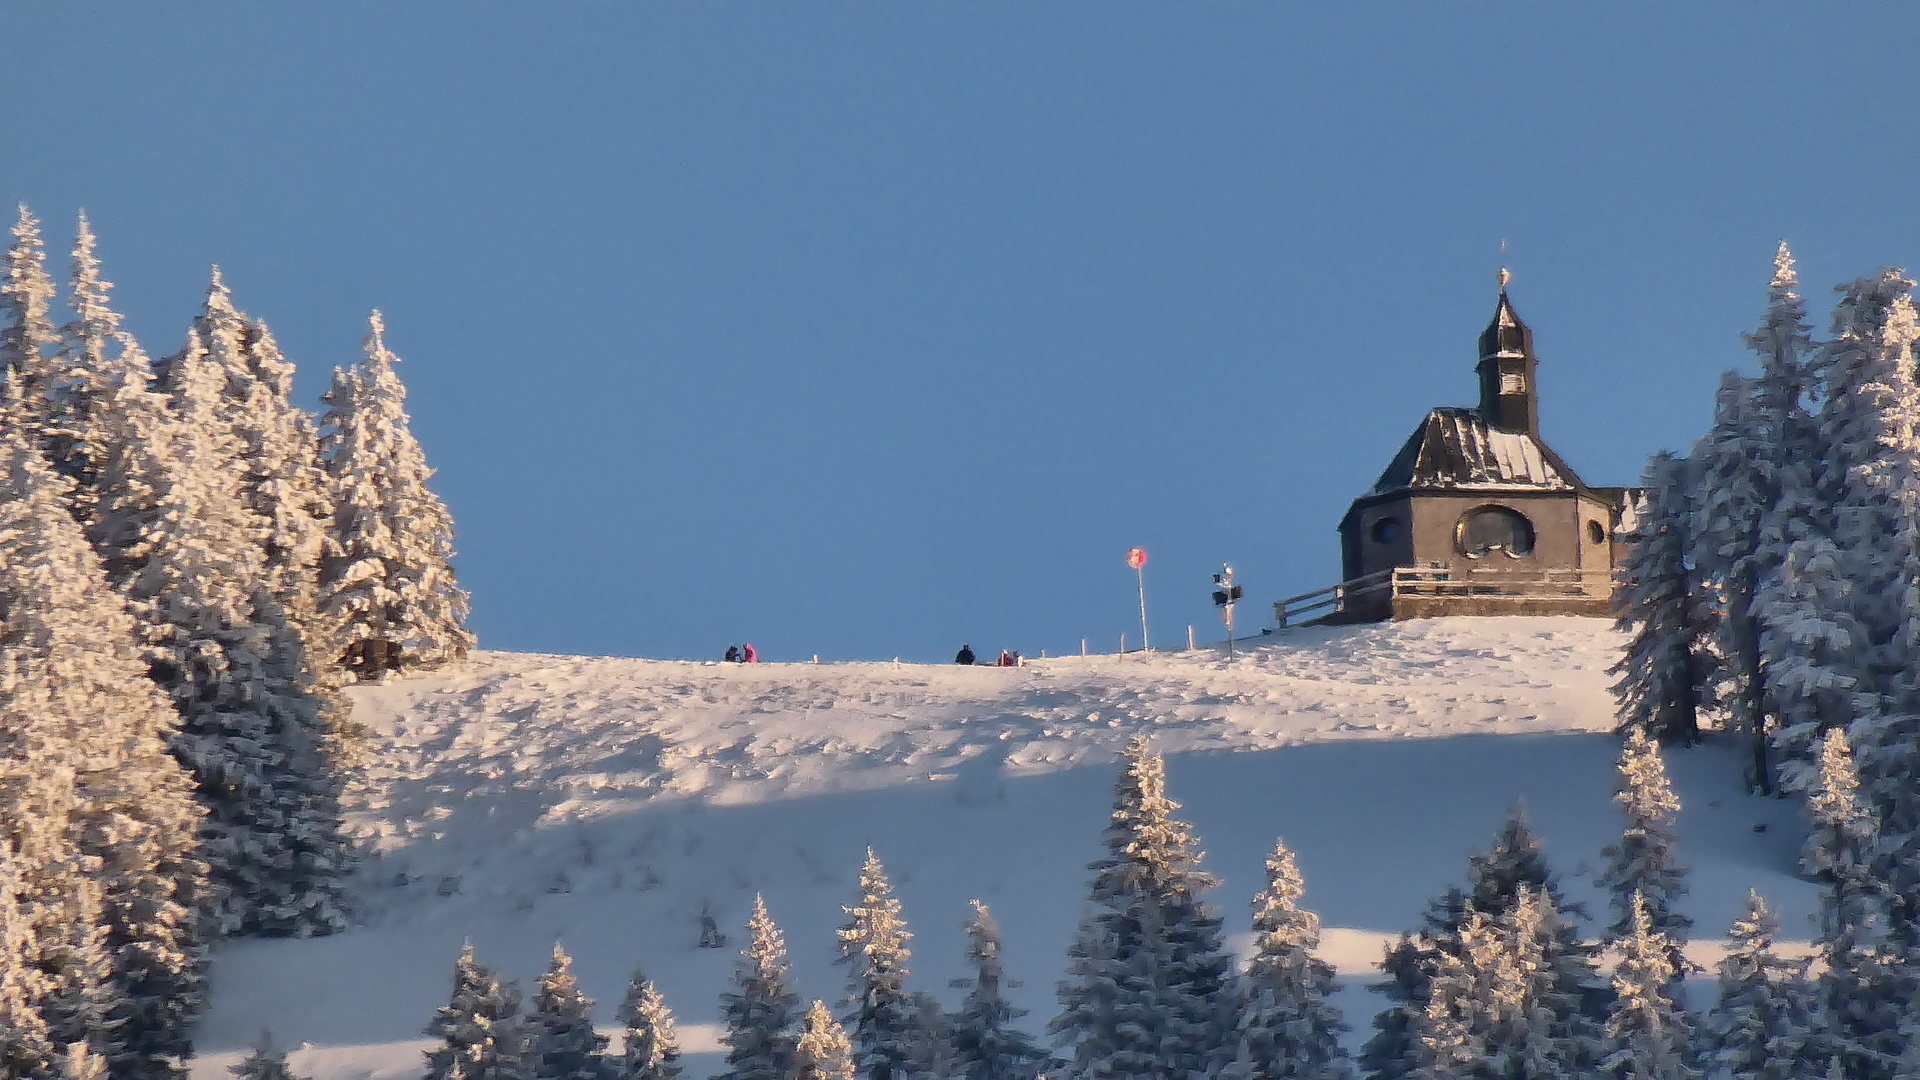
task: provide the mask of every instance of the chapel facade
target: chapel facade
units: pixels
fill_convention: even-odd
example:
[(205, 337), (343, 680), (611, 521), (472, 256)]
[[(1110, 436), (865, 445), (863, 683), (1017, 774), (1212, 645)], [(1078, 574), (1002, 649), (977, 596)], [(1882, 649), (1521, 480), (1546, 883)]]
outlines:
[(1496, 312), (1478, 341), (1478, 406), (1435, 408), (1421, 421), (1369, 491), (1354, 500), (1340, 524), (1344, 584), (1333, 618), (1354, 621), (1448, 614), (1609, 614), (1614, 569), (1624, 554), (1623, 518), (1630, 514), (1631, 490), (1590, 487), (1539, 435), (1537, 361), (1531, 328), (1518, 316), (1507, 294), (1508, 274), (1502, 270)]

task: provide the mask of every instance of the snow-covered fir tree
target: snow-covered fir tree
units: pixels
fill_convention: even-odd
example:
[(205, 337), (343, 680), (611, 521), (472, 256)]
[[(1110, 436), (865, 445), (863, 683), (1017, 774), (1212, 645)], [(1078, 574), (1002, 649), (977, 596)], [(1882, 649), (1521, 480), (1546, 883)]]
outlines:
[(680, 1060), (681, 1055), (672, 1014), (658, 988), (637, 969), (632, 976), (617, 1019), (626, 1027), (622, 1055), (610, 1063), (617, 1080), (680, 1080), (683, 1070)]
[(1694, 453), (1702, 475), (1696, 504), (1695, 551), (1702, 569), (1722, 582), (1726, 608), (1719, 649), (1732, 686), (1727, 698), (1735, 729), (1749, 739), (1749, 788), (1765, 794), (1773, 793), (1776, 779), (1770, 751), (1778, 720), (1769, 714), (1767, 676), (1760, 645), (1763, 624), (1760, 585), (1778, 574), (1792, 541), (1827, 527), (1814, 490), (1813, 464), (1818, 458), (1818, 429), (1810, 412), (1812, 337), (1791, 252), (1783, 241), (1777, 251), (1765, 315), (1757, 330), (1742, 337), (1759, 359), (1759, 375), (1751, 381), (1730, 373), (1722, 385), (1714, 426)]
[(1581, 1075), (1594, 1058), (1592, 1043), (1574, 1037), (1558, 1018), (1577, 1005), (1558, 982), (1548, 951), (1558, 932), (1552, 902), (1540, 891), (1524, 887), (1508, 910), (1496, 919), (1469, 908), (1460, 925), (1458, 951), (1438, 955), (1427, 1001), (1411, 1019), (1408, 1075), (1425, 1080), (1484, 1080)]
[(1830, 338), (1815, 359), (1824, 397), (1819, 415), (1824, 493), (1833, 510), (1834, 540), (1846, 560), (1845, 577), (1854, 584), (1852, 612), (1867, 636), (1868, 650), (1862, 654), (1861, 683), (1882, 690), (1880, 675), (1891, 671), (1898, 657), (1887, 653), (1901, 622), (1902, 584), (1911, 556), (1903, 494), (1916, 487), (1916, 421), (1920, 416), (1910, 358), (1915, 330), (1908, 293), (1914, 283), (1896, 268), (1840, 286)]
[(491, 971), (478, 963), (468, 942), (455, 964), (453, 991), (448, 1004), (439, 1008), (424, 1032), (442, 1042), (426, 1052), (426, 1080), (528, 1080), (533, 1076), (520, 994), (511, 984), (503, 984)]
[(816, 1000), (808, 1011), (794, 1050), (791, 1080), (853, 1080), (858, 1074), (852, 1058), (851, 1044), (841, 1025), (835, 1020), (822, 1001)]
[(293, 1072), (288, 1062), (285, 1049), (275, 1044), (270, 1031), (264, 1030), (251, 1047), (248, 1056), (236, 1065), (229, 1067), (228, 1072), (238, 1080), (308, 1080)]
[(1348, 1026), (1329, 998), (1338, 989), (1333, 968), (1317, 955), (1321, 929), (1318, 916), (1298, 905), (1305, 887), (1291, 850), (1278, 841), (1267, 861), (1267, 886), (1252, 900), (1255, 952), (1242, 983), (1235, 1058), (1222, 1075), (1234, 1080), (1345, 1080), (1352, 1075), (1350, 1063), (1340, 1040)]
[[(201, 313), (194, 321), (190, 347), (197, 342), (200, 362), (212, 365), (221, 388), (214, 416), (233, 437), (241, 501), (251, 513), (263, 551), (263, 583), (308, 648), (311, 673), (320, 684), (331, 686), (338, 663), (339, 629), (320, 615), (318, 607), (319, 569), (333, 508), (325, 475), (320, 468), (318, 442), (313, 417), (292, 403), (294, 366), (285, 359), (266, 324), (239, 312), (217, 266)], [(183, 379), (186, 351), (168, 359), (159, 372), (160, 386), (171, 390)]]
[(30, 442), (45, 451), (58, 379), (56, 352), (59, 335), (49, 315), (56, 288), (46, 266), (45, 250), (38, 223), (21, 203), (6, 257), (4, 275), (0, 275), (0, 376), (11, 374), (18, 382), (19, 411), (11, 419), (23, 425)]
[(1607, 862), (1596, 882), (1608, 888), (1614, 919), (1607, 932), (1608, 941), (1618, 943), (1635, 931), (1635, 904), (1642, 906), (1656, 931), (1669, 943), (1675, 978), (1683, 977), (1688, 967), (1681, 951), (1691, 930), (1691, 919), (1675, 909), (1675, 901), (1686, 894), (1685, 869), (1677, 855), (1676, 820), (1681, 806), (1669, 783), (1658, 749), (1640, 727), (1629, 728), (1619, 761), (1614, 800), (1625, 818), (1621, 841), (1603, 849)]
[(957, 1080), (1031, 1080), (1049, 1055), (1028, 1033), (1016, 1027), (1014, 1022), (1027, 1013), (1007, 1000), (1002, 991), (1006, 981), (1000, 934), (987, 906), (976, 899), (972, 903), (974, 914), (966, 925), (969, 963), (974, 972), (965, 1002), (951, 1020), (952, 1074)]
[(1704, 1021), (1703, 1042), (1708, 1073), (1714, 1080), (1793, 1080), (1817, 1073), (1821, 1065), (1811, 1044), (1816, 1018), (1806, 960), (1791, 961), (1778, 956), (1773, 947), (1780, 925), (1757, 892), (1751, 892), (1745, 910), (1729, 931), (1729, 947), (1718, 967), (1718, 997)]
[(1129, 744), (1115, 792), (1114, 810), (1104, 837), (1107, 854), (1089, 865), (1093, 875), (1088, 907), (1069, 952), (1068, 978), (1058, 988), (1062, 1011), (1048, 1027), (1071, 1056), (1064, 1074), (1076, 1078), (1115, 1076), (1203, 1076), (1225, 1065), (1228, 1055), (1230, 963), (1221, 941), (1220, 922), (1203, 899), (1216, 880), (1200, 869), (1202, 854), (1189, 826), (1173, 816), (1179, 805), (1166, 795), (1164, 762), (1141, 737)]
[(800, 997), (790, 989), (785, 941), (769, 914), (763, 899), (757, 894), (748, 925), (748, 940), (732, 976), (735, 989), (720, 995), (726, 1030), (721, 1040), (727, 1045), (726, 1068), (719, 1076), (723, 1080), (787, 1080), (792, 1067)]
[(1630, 930), (1616, 942), (1620, 955), (1613, 974), (1614, 997), (1602, 1050), (1602, 1074), (1622, 1080), (1694, 1080), (1702, 1075), (1695, 1058), (1694, 1029), (1689, 1015), (1671, 996), (1680, 976), (1673, 966), (1675, 947), (1652, 923), (1647, 904), (1636, 894), (1630, 901)]
[(191, 1050), (188, 1032), (205, 1005), (204, 862), (198, 833), (203, 816), (194, 799), (192, 781), (166, 748), (177, 731), (178, 716), (148, 679), (123, 598), (108, 586), (99, 561), (66, 509), (67, 482), (56, 476), (17, 425), (0, 424), (0, 641), (13, 673), (0, 689), (0, 730), (38, 741), (22, 748), (22, 760), (67, 770), (73, 778), (71, 842), (95, 881), (62, 888), (66, 936), (54, 946), (65, 978), (61, 1041), (90, 1040), (103, 1052), (116, 1078), (175, 1076)]
[(322, 451), (336, 506), (322, 572), (322, 609), (343, 626), (347, 665), (365, 679), (387, 671), (429, 668), (464, 657), (474, 642), (465, 625), (470, 605), (452, 570), (453, 522), (444, 504), (427, 485), (432, 475), (404, 408), (405, 390), (393, 366), (399, 361), (384, 345), (384, 323), (378, 310), (372, 315), (362, 363), (336, 372), (323, 419)]
[(1883, 932), (1882, 888), (1872, 874), (1873, 822), (1860, 797), (1852, 756), (1844, 731), (1837, 728), (1828, 734), (1821, 749), (1819, 781), (1808, 802), (1813, 825), (1802, 858), (1803, 870), (1823, 882), (1817, 942), (1824, 966), (1816, 984), (1822, 1022), (1818, 1037), (1819, 1057), (1841, 1056), (1849, 1076), (1870, 1080), (1888, 1075), (1887, 1063), (1898, 1054), (1904, 998), (1897, 983), (1899, 973), (1883, 964), (1878, 942)]
[(1583, 907), (1565, 900), (1522, 813), (1517, 809), (1502, 826), (1489, 850), (1470, 857), (1467, 889), (1452, 888), (1431, 903), (1422, 928), (1389, 947), (1380, 967), (1387, 977), (1372, 987), (1390, 1000), (1373, 1021), (1375, 1032), (1363, 1047), (1360, 1064), (1370, 1078), (1389, 1080), (1410, 1075), (1423, 1059), (1421, 1026), (1428, 1016), (1434, 977), (1444, 965), (1467, 956), (1463, 928), (1474, 913), (1494, 924), (1507, 919), (1525, 896), (1537, 894), (1552, 916), (1538, 916), (1544, 965), (1551, 974), (1551, 990), (1536, 997), (1553, 1010), (1553, 1037), (1559, 1045), (1592, 1048), (1610, 995), (1595, 966), (1597, 947), (1580, 939), (1576, 921), (1586, 916)]
[(913, 999), (905, 987), (910, 952), (906, 943), (912, 938), (901, 916), (901, 907), (877, 857), (869, 847), (859, 878), (860, 897), (856, 905), (842, 908), (849, 920), (838, 930), (839, 950), (836, 962), (848, 970), (847, 1012), (841, 1019), (851, 1041), (855, 1066), (869, 1080), (895, 1080), (908, 1071), (914, 1022)]
[(1690, 746), (1699, 740), (1698, 708), (1712, 661), (1702, 653), (1713, 629), (1692, 560), (1692, 468), (1687, 461), (1662, 451), (1649, 462), (1644, 480), (1645, 504), (1621, 570), (1620, 629), (1633, 635), (1622, 658), (1611, 671), (1620, 677), (1613, 687), (1622, 728), (1638, 728), (1661, 741)]
[(150, 645), (155, 681), (173, 698), (182, 720), (175, 752), (193, 773), (208, 814), (208, 853), (227, 895), (217, 914), (221, 931), (302, 934), (332, 932), (347, 924), (346, 884), (352, 856), (338, 807), (342, 780), (327, 749), (324, 703), (307, 669), (302, 640), (268, 589), (255, 519), (242, 500), (239, 481), (243, 471), (235, 438), (219, 418), (223, 374), (202, 352), (189, 347), (174, 368), (172, 441), (151, 456), (159, 511), (142, 536), (147, 556), (127, 587)]
[(110, 449), (111, 429), (102, 425), (99, 413), (104, 408), (110, 388), (108, 381), (115, 363), (111, 354), (121, 348), (120, 315), (112, 309), (109, 297), (112, 285), (104, 279), (97, 253), (97, 242), (84, 211), (78, 218), (69, 295), (73, 318), (60, 328), (55, 364), (59, 388), (52, 403), (46, 451), (57, 470), (74, 482), (75, 513), (84, 521), (89, 520), (95, 479)]
[(571, 970), (571, 959), (556, 941), (549, 967), (539, 982), (532, 1009), (527, 1018), (527, 1032), (530, 1042), (530, 1075), (536, 1080), (604, 1080), (608, 1070), (603, 1055), (610, 1039), (595, 1032), (592, 1019), (595, 1002), (582, 991)]

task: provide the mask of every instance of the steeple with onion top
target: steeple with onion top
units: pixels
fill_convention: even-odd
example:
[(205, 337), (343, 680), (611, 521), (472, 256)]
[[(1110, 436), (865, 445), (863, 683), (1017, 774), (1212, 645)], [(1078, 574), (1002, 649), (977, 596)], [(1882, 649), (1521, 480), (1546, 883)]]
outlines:
[(1506, 291), (1511, 274), (1503, 267), (1499, 273), (1500, 289), (1498, 304), (1493, 319), (1480, 337), (1478, 371), (1480, 386), (1479, 416), (1491, 427), (1501, 431), (1539, 435), (1536, 378), (1537, 360), (1534, 353), (1531, 331), (1514, 310)]

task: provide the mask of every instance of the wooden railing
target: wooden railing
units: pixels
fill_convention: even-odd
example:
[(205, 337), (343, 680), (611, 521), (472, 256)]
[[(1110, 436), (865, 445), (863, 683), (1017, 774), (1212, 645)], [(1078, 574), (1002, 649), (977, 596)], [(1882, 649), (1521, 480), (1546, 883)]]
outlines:
[(1399, 597), (1484, 597), (1526, 599), (1583, 598), (1603, 599), (1609, 596), (1614, 584), (1609, 570), (1554, 569), (1541, 571), (1461, 570), (1444, 567), (1399, 567), (1368, 574), (1333, 586), (1288, 598), (1275, 604), (1276, 617), (1281, 628), (1381, 603), (1390, 610), (1390, 600)]

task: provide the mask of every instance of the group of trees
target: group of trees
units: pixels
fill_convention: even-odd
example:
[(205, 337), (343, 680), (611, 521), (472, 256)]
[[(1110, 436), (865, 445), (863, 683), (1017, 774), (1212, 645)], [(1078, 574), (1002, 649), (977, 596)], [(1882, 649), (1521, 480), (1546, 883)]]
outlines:
[(85, 215), (79, 218), (64, 322), (37, 223), (22, 206), (0, 276), (0, 1076), (178, 1080), (204, 1000), (208, 941), (223, 934), (321, 934), (345, 927), (352, 852), (339, 805), (353, 749), (341, 687), (353, 678), (447, 661), (469, 648), (465, 597), (451, 577), (451, 520), (432, 492), (376, 314), (364, 362), (337, 374), (318, 422), (291, 402), (292, 370), (264, 323), (237, 310), (218, 272), (181, 350), (155, 363), (120, 323)]
[(1623, 576), (1622, 625), (1633, 637), (1618, 670), (1623, 723), (1679, 745), (1697, 741), (1707, 712), (1747, 739), (1754, 755), (1749, 780), (1757, 790), (1810, 791), (1817, 768), (1816, 746), (1827, 731), (1844, 727), (1859, 755), (1865, 794), (1888, 837), (1920, 828), (1920, 805), (1907, 782), (1920, 756), (1920, 566), (1920, 376), (1914, 365), (1920, 322), (1905, 272), (1894, 267), (1840, 286), (1828, 337), (1815, 341), (1789, 249), (1780, 245), (1764, 318), (1744, 339), (1759, 361), (1756, 375), (1730, 370), (1721, 379), (1712, 426), (1685, 457), (1663, 452), (1651, 459)]
[[(880, 862), (869, 852), (839, 943), (848, 985), (837, 1016), (820, 1000), (805, 1009), (792, 984), (781, 934), (757, 897), (731, 989), (721, 997), (727, 1052), (722, 1080), (994, 1080), (1152, 1078), (1175, 1080), (1434, 1080), (1776, 1080), (1832, 1074), (1860, 1080), (1920, 1080), (1920, 1042), (1907, 1049), (1905, 1005), (1916, 985), (1869, 938), (1882, 912), (1866, 855), (1870, 844), (1843, 735), (1823, 741), (1809, 861), (1825, 878), (1818, 963), (1776, 953), (1777, 921), (1756, 893), (1732, 931), (1715, 1006), (1697, 1018), (1678, 999), (1691, 923), (1675, 906), (1687, 890), (1675, 832), (1679, 807), (1656, 746), (1636, 729), (1621, 751), (1616, 799), (1624, 821), (1620, 840), (1602, 852), (1610, 912), (1598, 941), (1582, 936), (1586, 911), (1565, 899), (1522, 815), (1514, 813), (1486, 852), (1471, 857), (1467, 884), (1433, 900), (1421, 927), (1387, 949), (1377, 990), (1387, 1000), (1357, 1061), (1344, 1050), (1334, 971), (1319, 955), (1320, 920), (1300, 905), (1304, 885), (1290, 850), (1277, 844), (1253, 907), (1254, 955), (1241, 967), (1226, 952), (1197, 841), (1166, 793), (1163, 761), (1140, 739), (1128, 748), (1084, 917), (1072, 944), (1047, 1047), (1014, 1024), (1023, 1013), (1007, 1000), (999, 934), (982, 904), (967, 927), (973, 979), (958, 1011), (907, 987), (910, 936)], [(444, 1041), (429, 1052), (428, 1080), (669, 1080), (677, 1071), (671, 1020), (653, 988), (637, 972), (621, 1016), (628, 1029), (627, 1055), (611, 1059), (580, 1017), (592, 1009), (574, 990), (550, 991), (567, 967), (558, 950), (532, 1013), (522, 1017), (516, 992), (474, 965), (470, 950), (456, 964), (454, 998), (427, 1030)]]
[[(1893, 267), (1839, 286), (1827, 339), (1815, 341), (1791, 257), (1784, 243), (1778, 251), (1765, 318), (1745, 339), (1760, 363), (1753, 377), (1730, 370), (1722, 377), (1712, 426), (1685, 457), (1664, 452), (1652, 459), (1622, 580), (1622, 626), (1632, 637), (1617, 670), (1622, 725), (1683, 746), (1698, 741), (1704, 715), (1720, 720), (1750, 748), (1749, 789), (1804, 795), (1826, 841), (1825, 853), (1809, 853), (1808, 868), (1846, 897), (1832, 927), (1823, 986), (1852, 982), (1858, 998), (1839, 1011), (1860, 1045), (1846, 1051), (1848, 1076), (1882, 1076), (1897, 1047), (1908, 1046), (1904, 1001), (1920, 983), (1920, 800), (1920, 506), (1920, 319), (1906, 272)], [(1846, 792), (1837, 795), (1836, 760), (1846, 762)]]

